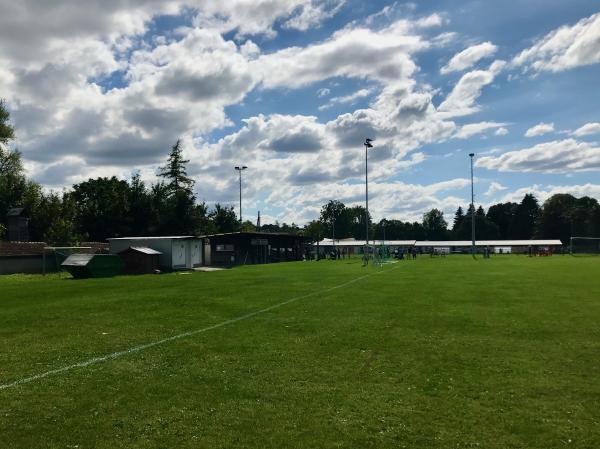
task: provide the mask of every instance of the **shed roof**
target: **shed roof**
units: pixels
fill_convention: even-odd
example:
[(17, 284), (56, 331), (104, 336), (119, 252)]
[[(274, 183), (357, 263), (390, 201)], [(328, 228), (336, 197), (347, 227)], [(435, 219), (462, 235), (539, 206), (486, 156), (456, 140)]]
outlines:
[(123, 252), (128, 250), (132, 250), (141, 253), (151, 255), (160, 255), (163, 253), (161, 252), (148, 247), (136, 247), (132, 246), (127, 249), (121, 252)]
[(8, 209), (7, 216), (19, 216), (23, 213), (24, 209), (25, 208), (19, 207), (15, 208)]
[(60, 266), (85, 266), (92, 260), (95, 255), (93, 254), (71, 254)]

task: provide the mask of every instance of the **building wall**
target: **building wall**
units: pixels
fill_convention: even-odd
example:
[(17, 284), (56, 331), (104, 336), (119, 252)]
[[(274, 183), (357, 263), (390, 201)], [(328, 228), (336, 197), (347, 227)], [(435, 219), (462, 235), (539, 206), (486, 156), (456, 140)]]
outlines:
[(111, 240), (109, 241), (111, 254), (116, 254), (132, 246), (137, 247), (148, 247), (162, 253), (159, 257), (159, 263), (162, 270), (172, 270), (172, 257), (171, 253), (172, 249), (172, 239), (168, 238), (169, 239), (133, 239)]
[[(0, 275), (7, 274), (17, 274), (21, 273), (32, 274), (41, 274), (43, 271), (43, 259), (42, 255), (22, 255), (20, 256), (0, 256)], [(57, 266), (55, 262), (54, 257), (51, 255), (46, 257), (46, 270), (48, 273), (57, 271)]]

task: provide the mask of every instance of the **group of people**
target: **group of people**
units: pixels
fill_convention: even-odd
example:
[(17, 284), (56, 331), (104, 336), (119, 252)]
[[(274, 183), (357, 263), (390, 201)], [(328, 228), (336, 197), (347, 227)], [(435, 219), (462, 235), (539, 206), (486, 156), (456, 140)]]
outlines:
[(394, 251), (394, 256), (396, 259), (403, 260), (405, 259), (408, 260), (412, 259), (415, 260), (417, 259), (417, 249), (414, 247), (410, 248), (408, 248), (404, 250), (403, 250), (399, 248)]

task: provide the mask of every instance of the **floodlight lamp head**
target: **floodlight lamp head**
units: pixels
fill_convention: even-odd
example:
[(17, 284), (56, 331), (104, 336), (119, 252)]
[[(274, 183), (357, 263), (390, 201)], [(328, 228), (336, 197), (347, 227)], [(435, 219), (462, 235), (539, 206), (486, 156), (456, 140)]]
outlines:
[(470, 158), (474, 157), (475, 154), (473, 153), (469, 153), (469, 157), (472, 157)]
[(372, 148), (374, 146), (371, 144), (372, 140), (373, 139), (367, 138), (365, 141), (364, 145), (368, 148)]

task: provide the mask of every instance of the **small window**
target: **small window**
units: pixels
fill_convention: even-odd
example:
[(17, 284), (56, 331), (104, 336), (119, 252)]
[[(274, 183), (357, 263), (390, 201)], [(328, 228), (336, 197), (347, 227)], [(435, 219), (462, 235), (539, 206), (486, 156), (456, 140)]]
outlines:
[(234, 245), (232, 244), (219, 244), (217, 245), (216, 246), (216, 250), (217, 252), (234, 251)]

